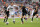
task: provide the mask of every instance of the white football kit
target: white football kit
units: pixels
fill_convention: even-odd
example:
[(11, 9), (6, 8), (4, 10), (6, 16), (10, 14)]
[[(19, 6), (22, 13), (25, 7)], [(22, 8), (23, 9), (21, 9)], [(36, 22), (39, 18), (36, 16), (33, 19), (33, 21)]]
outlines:
[(8, 10), (9, 8), (10, 15), (14, 15), (15, 13), (14, 4), (13, 6), (9, 5), (7, 9)]
[(32, 16), (34, 12), (34, 11), (33, 9), (32, 12)]

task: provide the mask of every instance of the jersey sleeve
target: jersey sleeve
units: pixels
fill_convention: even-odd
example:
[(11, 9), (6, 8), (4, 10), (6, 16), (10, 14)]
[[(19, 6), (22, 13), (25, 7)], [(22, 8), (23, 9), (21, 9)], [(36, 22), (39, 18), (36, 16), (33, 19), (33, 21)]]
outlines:
[(11, 6), (9, 5), (7, 9), (7, 12)]

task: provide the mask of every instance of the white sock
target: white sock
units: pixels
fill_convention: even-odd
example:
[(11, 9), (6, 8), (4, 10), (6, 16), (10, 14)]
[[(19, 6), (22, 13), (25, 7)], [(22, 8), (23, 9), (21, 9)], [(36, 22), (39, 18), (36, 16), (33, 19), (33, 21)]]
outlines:
[(15, 18), (13, 18), (13, 21), (15, 21)]

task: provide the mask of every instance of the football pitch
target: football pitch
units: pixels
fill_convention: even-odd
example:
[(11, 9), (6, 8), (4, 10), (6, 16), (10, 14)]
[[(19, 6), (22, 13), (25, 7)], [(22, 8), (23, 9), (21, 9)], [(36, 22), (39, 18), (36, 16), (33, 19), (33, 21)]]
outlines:
[(0, 27), (40, 27), (40, 18), (38, 18), (38, 21), (35, 17), (33, 22), (31, 22), (31, 19), (28, 19), (26, 22), (24, 19), (24, 24), (21, 24), (21, 19), (19, 18), (14, 19), (16, 20), (16, 23), (14, 25), (13, 20), (11, 17), (10, 19), (8, 19), (9, 24), (7, 26), (3, 21), (3, 19), (0, 19)]

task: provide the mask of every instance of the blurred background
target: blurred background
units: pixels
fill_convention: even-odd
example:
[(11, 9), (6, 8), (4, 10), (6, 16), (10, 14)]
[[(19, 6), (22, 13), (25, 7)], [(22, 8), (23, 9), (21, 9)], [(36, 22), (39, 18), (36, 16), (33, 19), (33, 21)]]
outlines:
[[(0, 0), (0, 18), (4, 18), (4, 13), (3, 8), (5, 5), (5, 3), (9, 3), (7, 4), (10, 5), (10, 2), (14, 2), (14, 4), (20, 5), (20, 3), (24, 3), (22, 4), (31, 8), (34, 7), (35, 7), (36, 3), (38, 6), (38, 8), (39, 12), (38, 10), (39, 14), (38, 12), (40, 18), (40, 0)], [(21, 13), (23, 13), (21, 11), (17, 12), (16, 10), (15, 15), (15, 17), (18, 17), (16, 18), (21, 17)], [(20, 7), (19, 6), (19, 8), (20, 8)], [(17, 16), (17, 14), (18, 14), (18, 15)], [(9, 15), (9, 17), (10, 17), (10, 16)]]

